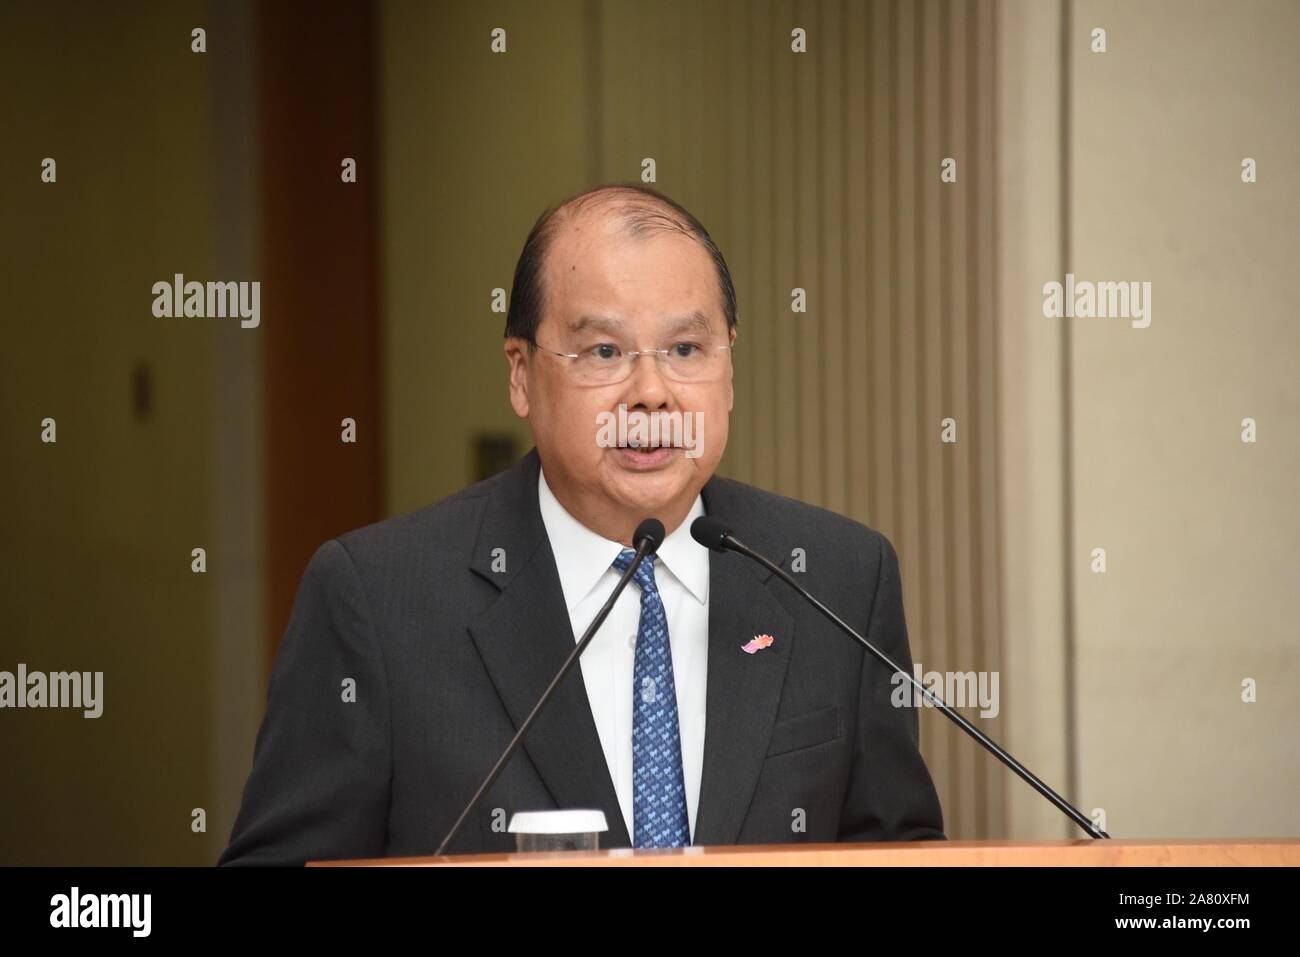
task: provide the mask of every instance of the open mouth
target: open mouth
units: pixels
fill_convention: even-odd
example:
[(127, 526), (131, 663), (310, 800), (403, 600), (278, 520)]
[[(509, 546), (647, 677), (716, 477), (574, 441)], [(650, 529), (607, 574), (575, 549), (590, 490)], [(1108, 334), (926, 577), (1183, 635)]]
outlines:
[(639, 470), (662, 468), (672, 461), (680, 450), (670, 445), (661, 445), (649, 443), (643, 446), (630, 441), (626, 444), (618, 446), (617, 453), (625, 467)]
[(627, 451), (642, 454), (652, 454), (661, 450), (669, 451), (676, 446), (670, 444), (648, 443), (643, 445), (634, 440), (629, 439), (626, 445), (620, 447)]

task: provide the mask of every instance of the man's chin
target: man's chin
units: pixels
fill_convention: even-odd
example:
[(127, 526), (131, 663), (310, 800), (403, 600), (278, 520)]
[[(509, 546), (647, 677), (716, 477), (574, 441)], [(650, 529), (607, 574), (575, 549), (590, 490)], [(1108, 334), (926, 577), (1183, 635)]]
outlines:
[(671, 503), (687, 492), (691, 477), (689, 466), (682, 449), (672, 449), (662, 462), (626, 462), (627, 456), (640, 456), (646, 453), (611, 450), (605, 476), (609, 490), (615, 498), (634, 506), (651, 509)]

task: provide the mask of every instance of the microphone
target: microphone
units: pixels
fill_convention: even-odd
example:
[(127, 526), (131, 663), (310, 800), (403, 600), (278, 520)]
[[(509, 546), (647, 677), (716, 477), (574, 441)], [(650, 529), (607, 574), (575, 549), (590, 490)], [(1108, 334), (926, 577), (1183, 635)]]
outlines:
[(701, 515), (691, 525), (691, 534), (697, 543), (716, 552), (733, 551), (755, 561), (776, 575), (861, 646), (892, 671), (903, 676), (937, 708), (1074, 822), (1094, 838), (1109, 839), (1110, 835), (1100, 828), (1007, 752), (916, 680), (914, 676), (901, 668), (790, 577), (782, 568), (742, 543), (723, 522)]
[(618, 597), (632, 578), (647, 555), (657, 552), (665, 537), (665, 529), (661, 522), (649, 517), (637, 527), (633, 537), (635, 556), (607, 600), (598, 612), (516, 733), (435, 851), (435, 856), (441, 856), (470, 814), (503, 770), (511, 757), (523, 740), (533, 722), (543, 709), (564, 678), (589, 644), (611, 611)]

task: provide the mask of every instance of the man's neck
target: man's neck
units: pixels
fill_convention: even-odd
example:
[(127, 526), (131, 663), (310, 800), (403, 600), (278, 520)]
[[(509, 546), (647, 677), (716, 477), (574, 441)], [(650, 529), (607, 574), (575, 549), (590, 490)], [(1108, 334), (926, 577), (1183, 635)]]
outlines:
[[(558, 489), (548, 481), (547, 486), (555, 498), (568, 514), (585, 527), (603, 538), (620, 543), (630, 548), (636, 529), (645, 519), (653, 517), (663, 523), (666, 537), (672, 534), (682, 523), (690, 512), (699, 493), (692, 493), (682, 501), (675, 501), (659, 509), (654, 513), (634, 513), (605, 502), (587, 503), (569, 496), (566, 490)], [(542, 480), (547, 481), (543, 472)]]

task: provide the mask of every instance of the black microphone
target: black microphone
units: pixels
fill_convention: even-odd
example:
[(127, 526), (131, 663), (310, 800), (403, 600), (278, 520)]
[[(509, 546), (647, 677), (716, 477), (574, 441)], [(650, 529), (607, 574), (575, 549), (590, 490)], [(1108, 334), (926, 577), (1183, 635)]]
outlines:
[(894, 672), (903, 676), (937, 708), (1092, 837), (1106, 839), (1111, 837), (1007, 752), (916, 680), (912, 674), (903, 670), (790, 577), (782, 568), (740, 542), (723, 522), (700, 515), (691, 526), (692, 537), (701, 545), (715, 551), (733, 551), (757, 562), (776, 575), (883, 664)]
[(474, 808), (504, 769), (510, 758), (522, 742), (535, 718), (539, 715), (555, 690), (579, 658), (611, 611), (618, 597), (632, 578), (647, 555), (657, 552), (665, 536), (664, 526), (657, 519), (647, 518), (637, 528), (632, 539), (636, 554), (607, 600), (590, 623), (581, 639), (577, 643), (499, 758), (436, 850), (434, 855), (441, 856)]

